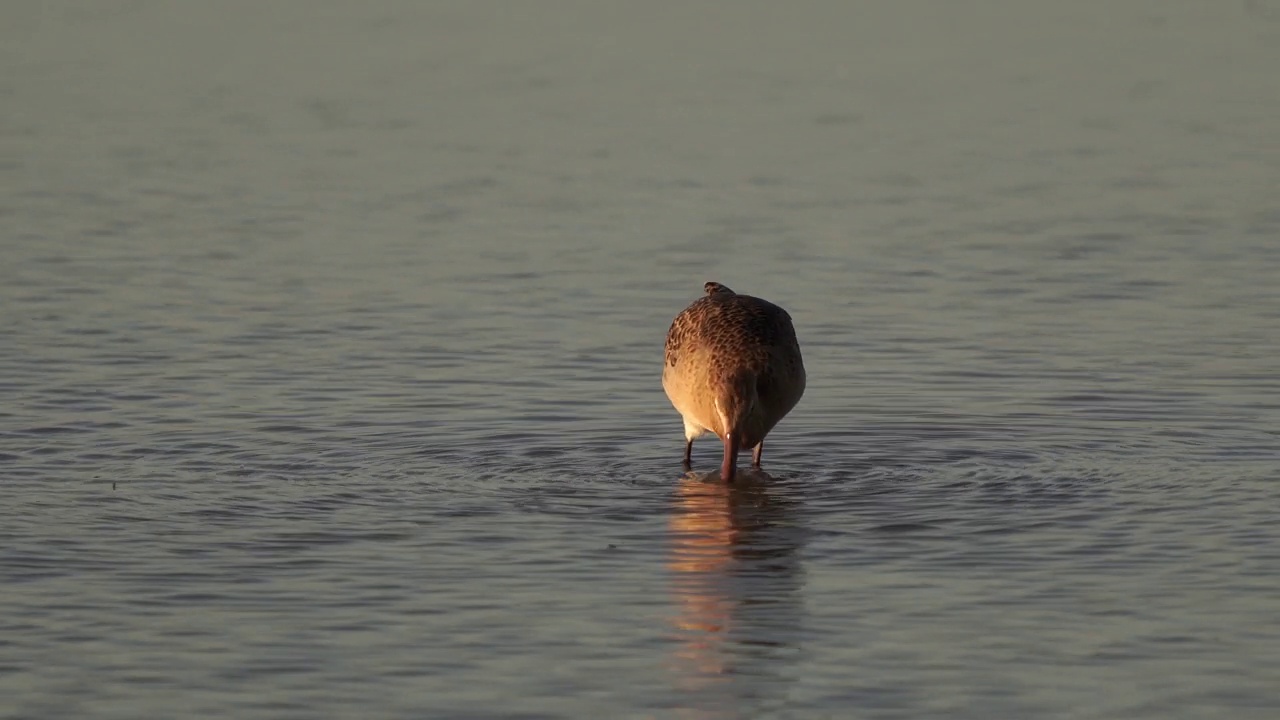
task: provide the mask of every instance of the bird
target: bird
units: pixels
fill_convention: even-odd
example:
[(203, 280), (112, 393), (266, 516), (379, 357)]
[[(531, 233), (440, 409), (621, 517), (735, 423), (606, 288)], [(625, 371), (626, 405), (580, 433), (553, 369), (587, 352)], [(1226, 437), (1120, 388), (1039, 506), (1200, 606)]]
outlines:
[(784, 309), (766, 300), (737, 293), (719, 282), (705, 282), (703, 294), (675, 317), (666, 336), (662, 382), (669, 400), (683, 418), (686, 442), (683, 463), (685, 471), (691, 470), (693, 440), (710, 430), (724, 443), (720, 474), (723, 482), (733, 482), (739, 452), (752, 449), (752, 467), (760, 470), (764, 437), (797, 405), (805, 389), (806, 375), (792, 319)]

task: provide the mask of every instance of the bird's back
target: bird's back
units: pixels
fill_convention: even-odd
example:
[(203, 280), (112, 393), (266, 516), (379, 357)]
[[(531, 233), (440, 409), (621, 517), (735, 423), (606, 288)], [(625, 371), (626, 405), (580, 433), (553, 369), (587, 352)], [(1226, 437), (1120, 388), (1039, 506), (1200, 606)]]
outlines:
[(715, 292), (698, 299), (678, 315), (673, 322), (666, 339), (665, 354), (667, 367), (678, 367), (681, 361), (704, 355), (709, 356), (706, 371), (729, 371), (740, 368), (764, 370), (775, 351), (799, 350), (791, 319), (785, 310), (763, 299), (734, 293)]

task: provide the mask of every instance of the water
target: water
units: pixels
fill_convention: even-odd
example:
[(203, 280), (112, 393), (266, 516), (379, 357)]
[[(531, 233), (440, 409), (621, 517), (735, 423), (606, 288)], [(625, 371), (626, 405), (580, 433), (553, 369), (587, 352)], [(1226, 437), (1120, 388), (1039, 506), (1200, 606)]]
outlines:
[[(644, 4), (8, 3), (0, 12), (0, 219), (0, 717), (406, 718), (410, 717), (1273, 718), (1280, 710), (1280, 379), (1280, 124), (1280, 6), (1270, 2), (1017, 3)], [(807, 397), (769, 439), (765, 470), (729, 490), (703, 477), (719, 460), (714, 439), (695, 445), (695, 476), (680, 474), (681, 424), (660, 390), (661, 341), (671, 318), (712, 278), (790, 309), (810, 371)]]

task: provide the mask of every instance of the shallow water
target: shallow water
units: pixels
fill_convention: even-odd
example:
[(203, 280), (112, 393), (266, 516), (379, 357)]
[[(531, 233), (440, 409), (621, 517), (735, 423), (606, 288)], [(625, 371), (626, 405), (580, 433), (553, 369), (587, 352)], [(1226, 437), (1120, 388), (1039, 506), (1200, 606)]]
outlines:
[[(1280, 384), (1274, 369), (1280, 350), (1280, 95), (1280, 7), (1268, 2), (1026, 5), (1008, 0), (965, 9), (951, 3), (651, 6), (561, 2), (511, 6), (317, 3), (13, 3), (0, 10), (0, 149), (0, 717), (464, 717), (1273, 718), (1280, 709)], [(794, 315), (810, 377), (806, 398), (768, 439), (764, 469), (729, 489), (704, 476), (719, 462), (714, 439), (695, 445), (695, 474), (680, 474), (681, 424), (660, 390), (661, 343), (670, 319), (712, 279), (783, 304)]]

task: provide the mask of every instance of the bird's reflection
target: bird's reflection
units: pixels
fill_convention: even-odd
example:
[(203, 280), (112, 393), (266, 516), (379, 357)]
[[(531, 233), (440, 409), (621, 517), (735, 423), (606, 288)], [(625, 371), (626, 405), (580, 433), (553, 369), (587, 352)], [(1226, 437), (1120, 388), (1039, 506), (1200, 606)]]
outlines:
[(671, 544), (669, 566), (676, 609), (673, 623), (678, 642), (671, 663), (683, 716), (709, 718), (768, 708), (772, 701), (782, 702), (799, 649), (798, 641), (802, 620), (802, 574), (796, 554), (805, 536), (792, 501), (765, 472), (740, 470), (733, 484), (691, 473), (680, 478), (670, 522)]

